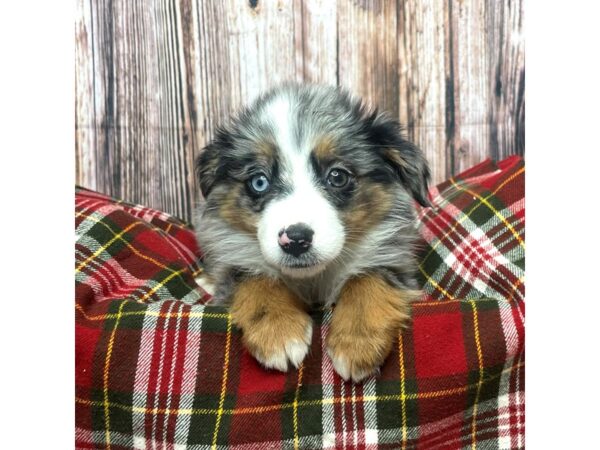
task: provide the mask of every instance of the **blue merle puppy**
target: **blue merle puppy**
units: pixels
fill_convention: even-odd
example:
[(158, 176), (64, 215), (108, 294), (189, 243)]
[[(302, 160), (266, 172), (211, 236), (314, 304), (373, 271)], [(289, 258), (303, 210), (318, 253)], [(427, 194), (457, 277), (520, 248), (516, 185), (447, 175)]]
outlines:
[(206, 279), (214, 285), (214, 300), (229, 305), (233, 321), (242, 331), (244, 345), (264, 367), (285, 371), (292, 365), (298, 367), (309, 351), (313, 328), (308, 311), (312, 305), (335, 305), (326, 341), (327, 351), (338, 374), (347, 380), (359, 381), (377, 371), (389, 353), (397, 335), (410, 318), (410, 302), (419, 296), (415, 274), (417, 266), (413, 250), (417, 234), (415, 226), (415, 200), (426, 207), (429, 169), (422, 152), (403, 137), (399, 123), (372, 109), (340, 88), (289, 84), (267, 92), (216, 132), (215, 138), (199, 155), (196, 168), (204, 200), (199, 207), (195, 218), (199, 244), (205, 253)]

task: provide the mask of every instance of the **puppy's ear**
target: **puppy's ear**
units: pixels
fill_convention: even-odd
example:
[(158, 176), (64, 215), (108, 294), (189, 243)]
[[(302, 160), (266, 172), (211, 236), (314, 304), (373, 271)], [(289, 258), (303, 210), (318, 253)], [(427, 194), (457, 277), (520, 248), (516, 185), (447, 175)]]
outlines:
[(225, 128), (221, 127), (216, 130), (215, 137), (201, 152), (196, 158), (195, 163), (195, 171), (203, 197), (206, 198), (210, 193), (219, 179), (224, 176), (223, 158), (233, 144), (229, 133)]
[(220, 156), (220, 146), (214, 142), (212, 142), (202, 150), (195, 160), (195, 171), (203, 197), (206, 199), (217, 181)]
[(422, 151), (415, 145), (404, 138), (401, 126), (395, 121), (382, 114), (375, 112), (366, 121), (370, 124), (367, 128), (370, 139), (386, 163), (391, 166), (405, 187), (409, 190), (416, 201), (423, 206), (431, 206), (428, 196), (428, 186), (430, 179), (430, 170)]

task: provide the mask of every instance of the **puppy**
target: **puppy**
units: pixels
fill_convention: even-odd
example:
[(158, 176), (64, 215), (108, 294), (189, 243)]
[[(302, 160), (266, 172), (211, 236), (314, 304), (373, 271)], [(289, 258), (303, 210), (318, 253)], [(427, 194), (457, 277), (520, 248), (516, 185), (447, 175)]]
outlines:
[(196, 160), (196, 170), (204, 199), (197, 212), (195, 220), (199, 244), (203, 251), (207, 277), (214, 285), (214, 300), (229, 304), (233, 323), (241, 329), (245, 346), (264, 367), (286, 371), (290, 365), (299, 367), (310, 348), (313, 322), (307, 312), (312, 305), (335, 305), (326, 345), (335, 370), (346, 380), (360, 381), (376, 371), (389, 353), (401, 329), (410, 318), (410, 302), (419, 296), (415, 275), (417, 265), (412, 252), (416, 237), (414, 200), (427, 207), (429, 169), (421, 151), (403, 137), (398, 123), (364, 104), (339, 88), (302, 85), (283, 85), (263, 95), (216, 132), (216, 136)]

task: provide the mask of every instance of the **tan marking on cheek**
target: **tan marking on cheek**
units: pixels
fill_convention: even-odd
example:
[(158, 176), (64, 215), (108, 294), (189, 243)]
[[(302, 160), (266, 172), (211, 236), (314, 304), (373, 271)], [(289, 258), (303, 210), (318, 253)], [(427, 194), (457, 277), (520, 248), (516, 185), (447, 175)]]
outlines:
[(349, 378), (361, 379), (372, 373), (382, 364), (389, 353), (401, 329), (407, 325), (410, 319), (410, 302), (420, 297), (421, 292), (409, 290), (403, 291), (391, 286), (379, 275), (368, 275), (353, 278), (348, 281), (342, 290), (334, 311), (327, 341), (328, 350), (337, 365), (336, 369), (341, 367)]
[(392, 192), (381, 185), (368, 182), (367, 180), (359, 180), (359, 190), (351, 201), (351, 207), (341, 215), (349, 232), (348, 241), (355, 241), (364, 236), (367, 231), (380, 222), (389, 211), (392, 204)]
[(234, 228), (252, 235), (256, 235), (258, 218), (256, 213), (244, 207), (240, 207), (239, 202), (240, 197), (244, 195), (243, 191), (244, 187), (240, 185), (231, 189), (226, 195), (220, 205), (218, 214)]

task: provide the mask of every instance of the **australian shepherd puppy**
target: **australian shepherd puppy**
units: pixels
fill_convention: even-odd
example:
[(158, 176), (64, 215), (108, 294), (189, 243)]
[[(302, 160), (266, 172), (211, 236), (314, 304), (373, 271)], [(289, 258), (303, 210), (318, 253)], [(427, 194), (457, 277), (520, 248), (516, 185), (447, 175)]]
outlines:
[(426, 207), (429, 169), (421, 151), (403, 137), (398, 123), (385, 115), (372, 110), (340, 88), (306, 85), (284, 85), (265, 94), (216, 132), (215, 138), (198, 157), (196, 169), (203, 198), (196, 219), (198, 241), (203, 250), (207, 277), (214, 284), (214, 300), (229, 305), (233, 323), (242, 329), (244, 345), (264, 367), (285, 371), (292, 365), (298, 368), (309, 350), (313, 327), (308, 311), (312, 305), (335, 305), (326, 344), (334, 368), (344, 379), (361, 380), (376, 371), (389, 353), (402, 327), (410, 318), (410, 302), (419, 295), (415, 275), (417, 264), (412, 252), (416, 237), (414, 200)]

